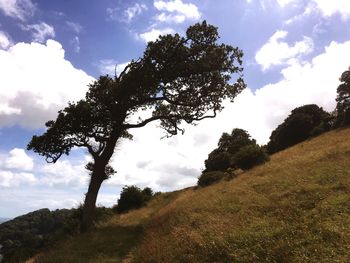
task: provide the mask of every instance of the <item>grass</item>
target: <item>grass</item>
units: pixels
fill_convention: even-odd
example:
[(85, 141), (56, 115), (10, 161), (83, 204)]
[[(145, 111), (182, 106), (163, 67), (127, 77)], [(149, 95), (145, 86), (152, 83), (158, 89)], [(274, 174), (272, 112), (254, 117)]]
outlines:
[(300, 144), (272, 156), (270, 162), (242, 174), (230, 181), (226, 181), (204, 188), (190, 189), (159, 196), (146, 207), (111, 219), (98, 227), (94, 233), (75, 237), (67, 241), (60, 247), (42, 255), (42, 259), (34, 262), (242, 262), (350, 262), (350, 128), (331, 132)]

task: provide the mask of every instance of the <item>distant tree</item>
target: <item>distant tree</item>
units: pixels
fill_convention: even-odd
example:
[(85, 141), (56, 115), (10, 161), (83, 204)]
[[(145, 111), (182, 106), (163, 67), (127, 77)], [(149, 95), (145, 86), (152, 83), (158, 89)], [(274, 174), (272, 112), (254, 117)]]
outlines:
[(293, 109), (290, 114), (272, 133), (270, 137), (270, 140), (267, 146), (267, 149), (270, 154), (280, 151), (305, 140), (313, 136), (318, 135), (330, 129), (329, 118), (330, 120), (330, 114), (326, 112), (320, 107), (314, 104), (309, 104)]
[(266, 162), (269, 160), (269, 157), (264, 148), (265, 147), (261, 147), (258, 145), (253, 143), (248, 145), (244, 146), (238, 150), (236, 154), (232, 156), (233, 160), (232, 161), (235, 165), (237, 167), (243, 170), (247, 170), (253, 168), (253, 167)]
[(124, 186), (120, 195), (120, 198), (116, 207), (116, 211), (120, 213), (125, 212), (131, 209), (136, 209), (141, 207), (145, 205), (153, 196), (153, 192), (151, 188), (147, 187), (142, 190), (138, 187), (133, 185), (133, 186)]
[(229, 178), (229, 175), (226, 173), (222, 171), (209, 171), (207, 172), (203, 172), (198, 179), (198, 183), (197, 181), (198, 186), (205, 187), (213, 184), (218, 182), (222, 180), (222, 179)]
[(337, 101), (336, 109), (337, 113), (336, 124), (337, 127), (349, 125), (350, 123), (350, 66), (349, 69), (342, 73), (341, 77), (340, 78), (341, 83), (338, 87), (337, 90), (337, 94), (336, 103)]
[(251, 168), (256, 165), (266, 162), (268, 159), (268, 155), (267, 155), (264, 147), (257, 146), (256, 140), (251, 137), (248, 132), (242, 129), (237, 128), (232, 130), (231, 134), (223, 133), (218, 143), (218, 148), (214, 149), (208, 156), (208, 158), (205, 162), (205, 168), (204, 172), (217, 171), (223, 171), (229, 168), (238, 168), (246, 170)]
[[(219, 38), (217, 28), (208, 24), (204, 21), (188, 28), (184, 38), (177, 34), (161, 36), (155, 42), (149, 42), (142, 57), (135, 61), (130, 62), (119, 76), (112, 78), (108, 76), (101, 76), (98, 80), (91, 84), (85, 98), (75, 103), (69, 103), (67, 107), (59, 112), (56, 121), (51, 120), (46, 123), (47, 131), (42, 135), (33, 137), (27, 148), (45, 157), (48, 162), (55, 162), (64, 154), (68, 155), (73, 147), (85, 147), (91, 155), (93, 160), (90, 183), (85, 198), (82, 219), (82, 231), (88, 230), (93, 224), (96, 199), (102, 182), (108, 178), (111, 172), (108, 165), (117, 144), (122, 138), (130, 138), (129, 129), (140, 128), (153, 121), (160, 121), (160, 125), (170, 136), (185, 132), (180, 126), (183, 121), (189, 124), (193, 124), (206, 118), (214, 118), (218, 112), (223, 109), (222, 102), (226, 99), (233, 100), (245, 86), (242, 76), (242, 59), (243, 53), (240, 49), (227, 45), (218, 43)], [(132, 117), (142, 110), (148, 110), (149, 115), (134, 122)], [(233, 74), (238, 74), (237, 79), (232, 85), (230, 81)]]
[(205, 161), (205, 171), (212, 171), (225, 170), (229, 168), (231, 164), (231, 155), (228, 153), (219, 149), (215, 149), (208, 155), (208, 159), (206, 160)]

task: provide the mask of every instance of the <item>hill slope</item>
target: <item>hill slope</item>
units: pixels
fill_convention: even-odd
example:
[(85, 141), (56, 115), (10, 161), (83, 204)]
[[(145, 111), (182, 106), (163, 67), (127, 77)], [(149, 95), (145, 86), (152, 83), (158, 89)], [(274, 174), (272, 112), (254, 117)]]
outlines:
[(98, 227), (95, 232), (75, 237), (63, 243), (57, 248), (36, 258), (35, 262), (241, 262), (350, 262), (350, 128), (328, 133), (273, 155), (270, 162), (243, 174), (232, 180), (201, 189), (189, 189), (159, 196), (149, 203), (148, 207), (120, 216), (116, 216)]

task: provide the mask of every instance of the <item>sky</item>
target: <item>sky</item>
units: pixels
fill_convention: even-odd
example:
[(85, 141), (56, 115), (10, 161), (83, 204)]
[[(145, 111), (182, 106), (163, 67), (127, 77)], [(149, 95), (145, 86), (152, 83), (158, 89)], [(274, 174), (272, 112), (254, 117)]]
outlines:
[(97, 201), (99, 205), (110, 206), (115, 204), (124, 185), (148, 186), (157, 191), (170, 191), (194, 185), (204, 166), (204, 161), (217, 144), (222, 133), (237, 128), (243, 128), (261, 144), (267, 143), (272, 130), (276, 128), (295, 107), (314, 103), (331, 112), (335, 107), (336, 89), (339, 84), (339, 77), (350, 65), (350, 0), (344, 0), (130, 0), (92, 0), (87, 2), (82, 0), (69, 1), (63, 0), (0, 0), (0, 217), (11, 218), (38, 209), (46, 207), (51, 209), (75, 207), (82, 203), (89, 179), (84, 167), (90, 158), (86, 150), (73, 148), (72, 153), (53, 164), (46, 163), (43, 157), (25, 149), (33, 134), (40, 135), (45, 131), (45, 122), (56, 118), (57, 111), (65, 107), (69, 101), (76, 101), (84, 97), (90, 83), (100, 76), (121, 71), (128, 62), (141, 56), (148, 42), (156, 39), (159, 35), (178, 33), (183, 36), (188, 26), (204, 20), (218, 27), (221, 42), (238, 47), (244, 51), (244, 78), (248, 86), (232, 103), (224, 102), (225, 108), (215, 119), (202, 120), (197, 126), (185, 126), (185, 134), (167, 139), (157, 123), (152, 123), (143, 128), (132, 130), (135, 139), (120, 141), (111, 162), (117, 173), (103, 184)]

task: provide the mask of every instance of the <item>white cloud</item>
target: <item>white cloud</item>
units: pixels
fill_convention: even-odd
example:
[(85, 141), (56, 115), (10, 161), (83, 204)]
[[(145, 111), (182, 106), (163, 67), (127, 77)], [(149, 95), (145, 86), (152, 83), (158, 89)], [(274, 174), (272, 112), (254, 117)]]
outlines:
[(195, 5), (191, 3), (183, 3), (182, 0), (162, 1), (157, 1), (159, 0), (155, 1), (154, 2), (154, 7), (159, 11), (167, 12), (169, 14), (163, 13), (162, 13), (155, 18), (159, 20), (160, 21), (173, 22), (180, 23), (187, 19), (192, 20), (198, 20), (201, 16), (201, 15), (196, 5)]
[(102, 61), (101, 59), (98, 65), (99, 70), (102, 75), (109, 74), (107, 75), (114, 76), (116, 73), (117, 75), (117, 76), (122, 72), (129, 63), (130, 62), (119, 63), (115, 60), (111, 59), (103, 59)]
[(162, 29), (158, 29), (152, 28), (154, 29), (151, 29), (151, 30), (140, 34), (138, 37), (147, 43), (151, 41), (154, 41), (159, 38), (160, 35), (172, 34), (176, 32), (173, 29), (169, 28)]
[(325, 0), (311, 0), (311, 2), (315, 4), (317, 9), (321, 12), (323, 16), (328, 17), (329, 17), (335, 14), (340, 14), (342, 18), (342, 19), (346, 20), (350, 18), (350, 1), (348, 0), (331, 0), (333, 1)]
[(26, 20), (33, 15), (36, 9), (35, 5), (29, 0), (0, 0), (0, 10), (7, 16), (8, 16), (24, 21)]
[(295, 42), (293, 46), (290, 46), (287, 42), (281, 41), (287, 37), (288, 33), (287, 31), (277, 31), (270, 38), (267, 43), (266, 43), (260, 48), (256, 54), (255, 58), (258, 64), (262, 65), (263, 71), (275, 65), (281, 65), (291, 63), (295, 59), (299, 60), (302, 55), (308, 54), (313, 51), (313, 40), (308, 37), (304, 37), (302, 41)]
[(66, 21), (66, 24), (70, 30), (71, 30), (77, 34), (79, 34), (83, 29), (83, 27), (78, 23), (72, 22), (70, 21)]
[(45, 45), (37, 43), (19, 43), (13, 46), (6, 51), (0, 49), (0, 71), (2, 76), (0, 79), (0, 98), (0, 127), (16, 125), (19, 125), (25, 128), (41, 128), (47, 120), (55, 118), (58, 110), (66, 106), (68, 101), (74, 101), (83, 98), (87, 89), (87, 85), (94, 79), (87, 75), (84, 71), (74, 68), (72, 64), (64, 58), (64, 50), (59, 42), (52, 40), (48, 40)]
[(32, 185), (36, 183), (37, 179), (33, 174), (24, 172), (16, 173), (9, 171), (0, 171), (0, 187), (4, 187), (8, 188), (17, 187), (21, 185)]
[(147, 6), (144, 4), (135, 3), (134, 5), (129, 7), (123, 11), (120, 10), (120, 8), (108, 8), (106, 9), (108, 17), (111, 20), (116, 20), (122, 22), (130, 23), (133, 20), (138, 16), (142, 14), (144, 11), (148, 10)]
[(181, 23), (185, 21), (186, 17), (184, 15), (180, 14), (175, 15), (162, 13), (156, 16), (155, 15), (155, 19), (160, 22), (165, 22), (170, 23), (174, 22), (175, 23)]
[(349, 64), (348, 58), (344, 55), (350, 50), (350, 41), (343, 43), (332, 42), (325, 48), (324, 52), (306, 63), (296, 61), (284, 68), (281, 72), (283, 79), (278, 82), (269, 84), (259, 89), (254, 93), (248, 88), (238, 96), (234, 103), (225, 102), (226, 108), (214, 119), (204, 120), (194, 127), (185, 125), (186, 130), (185, 134), (168, 139), (159, 140), (165, 133), (154, 123), (133, 131), (134, 141), (123, 141), (118, 148), (112, 163), (118, 173), (105, 184), (118, 186), (126, 184), (135, 184), (142, 187), (147, 185), (157, 190), (164, 191), (178, 189), (195, 184), (209, 152), (215, 148), (220, 137), (223, 132), (229, 132), (236, 127), (246, 129), (261, 144), (267, 143), (272, 130), (285, 119), (292, 109), (302, 105), (314, 103), (329, 111), (333, 110), (335, 106), (336, 89), (339, 84), (339, 77)]
[(294, 2), (297, 2), (301, 0), (277, 0), (277, 3), (282, 7), (284, 7)]
[(74, 51), (77, 53), (81, 52), (80, 51), (80, 40), (78, 36), (75, 36), (70, 42), (73, 47)]
[(13, 148), (9, 153), (9, 156), (4, 160), (3, 167), (7, 169), (16, 169), (24, 171), (29, 171), (33, 169), (34, 165), (33, 159), (25, 153), (24, 149), (17, 148)]
[(127, 22), (131, 22), (135, 17), (139, 15), (145, 10), (147, 10), (147, 9), (146, 5), (142, 4), (140, 4), (136, 3), (135, 5), (128, 8), (124, 11), (124, 15), (127, 21)]
[(13, 43), (11, 39), (8, 35), (8, 34), (2, 31), (0, 31), (0, 49), (6, 49), (13, 45)]
[(88, 171), (84, 168), (89, 159), (85, 158), (79, 162), (74, 164), (70, 161), (66, 160), (59, 160), (55, 163), (46, 164), (40, 168), (40, 171), (43, 175), (41, 179), (40, 178), (40, 183), (45, 185), (52, 186), (60, 186), (79, 187), (86, 186), (89, 178)]
[(39, 23), (41, 24), (26, 25), (22, 25), (21, 28), (24, 30), (32, 32), (32, 36), (34, 41), (41, 43), (45, 42), (46, 39), (55, 37), (55, 32), (53, 27), (43, 22)]

